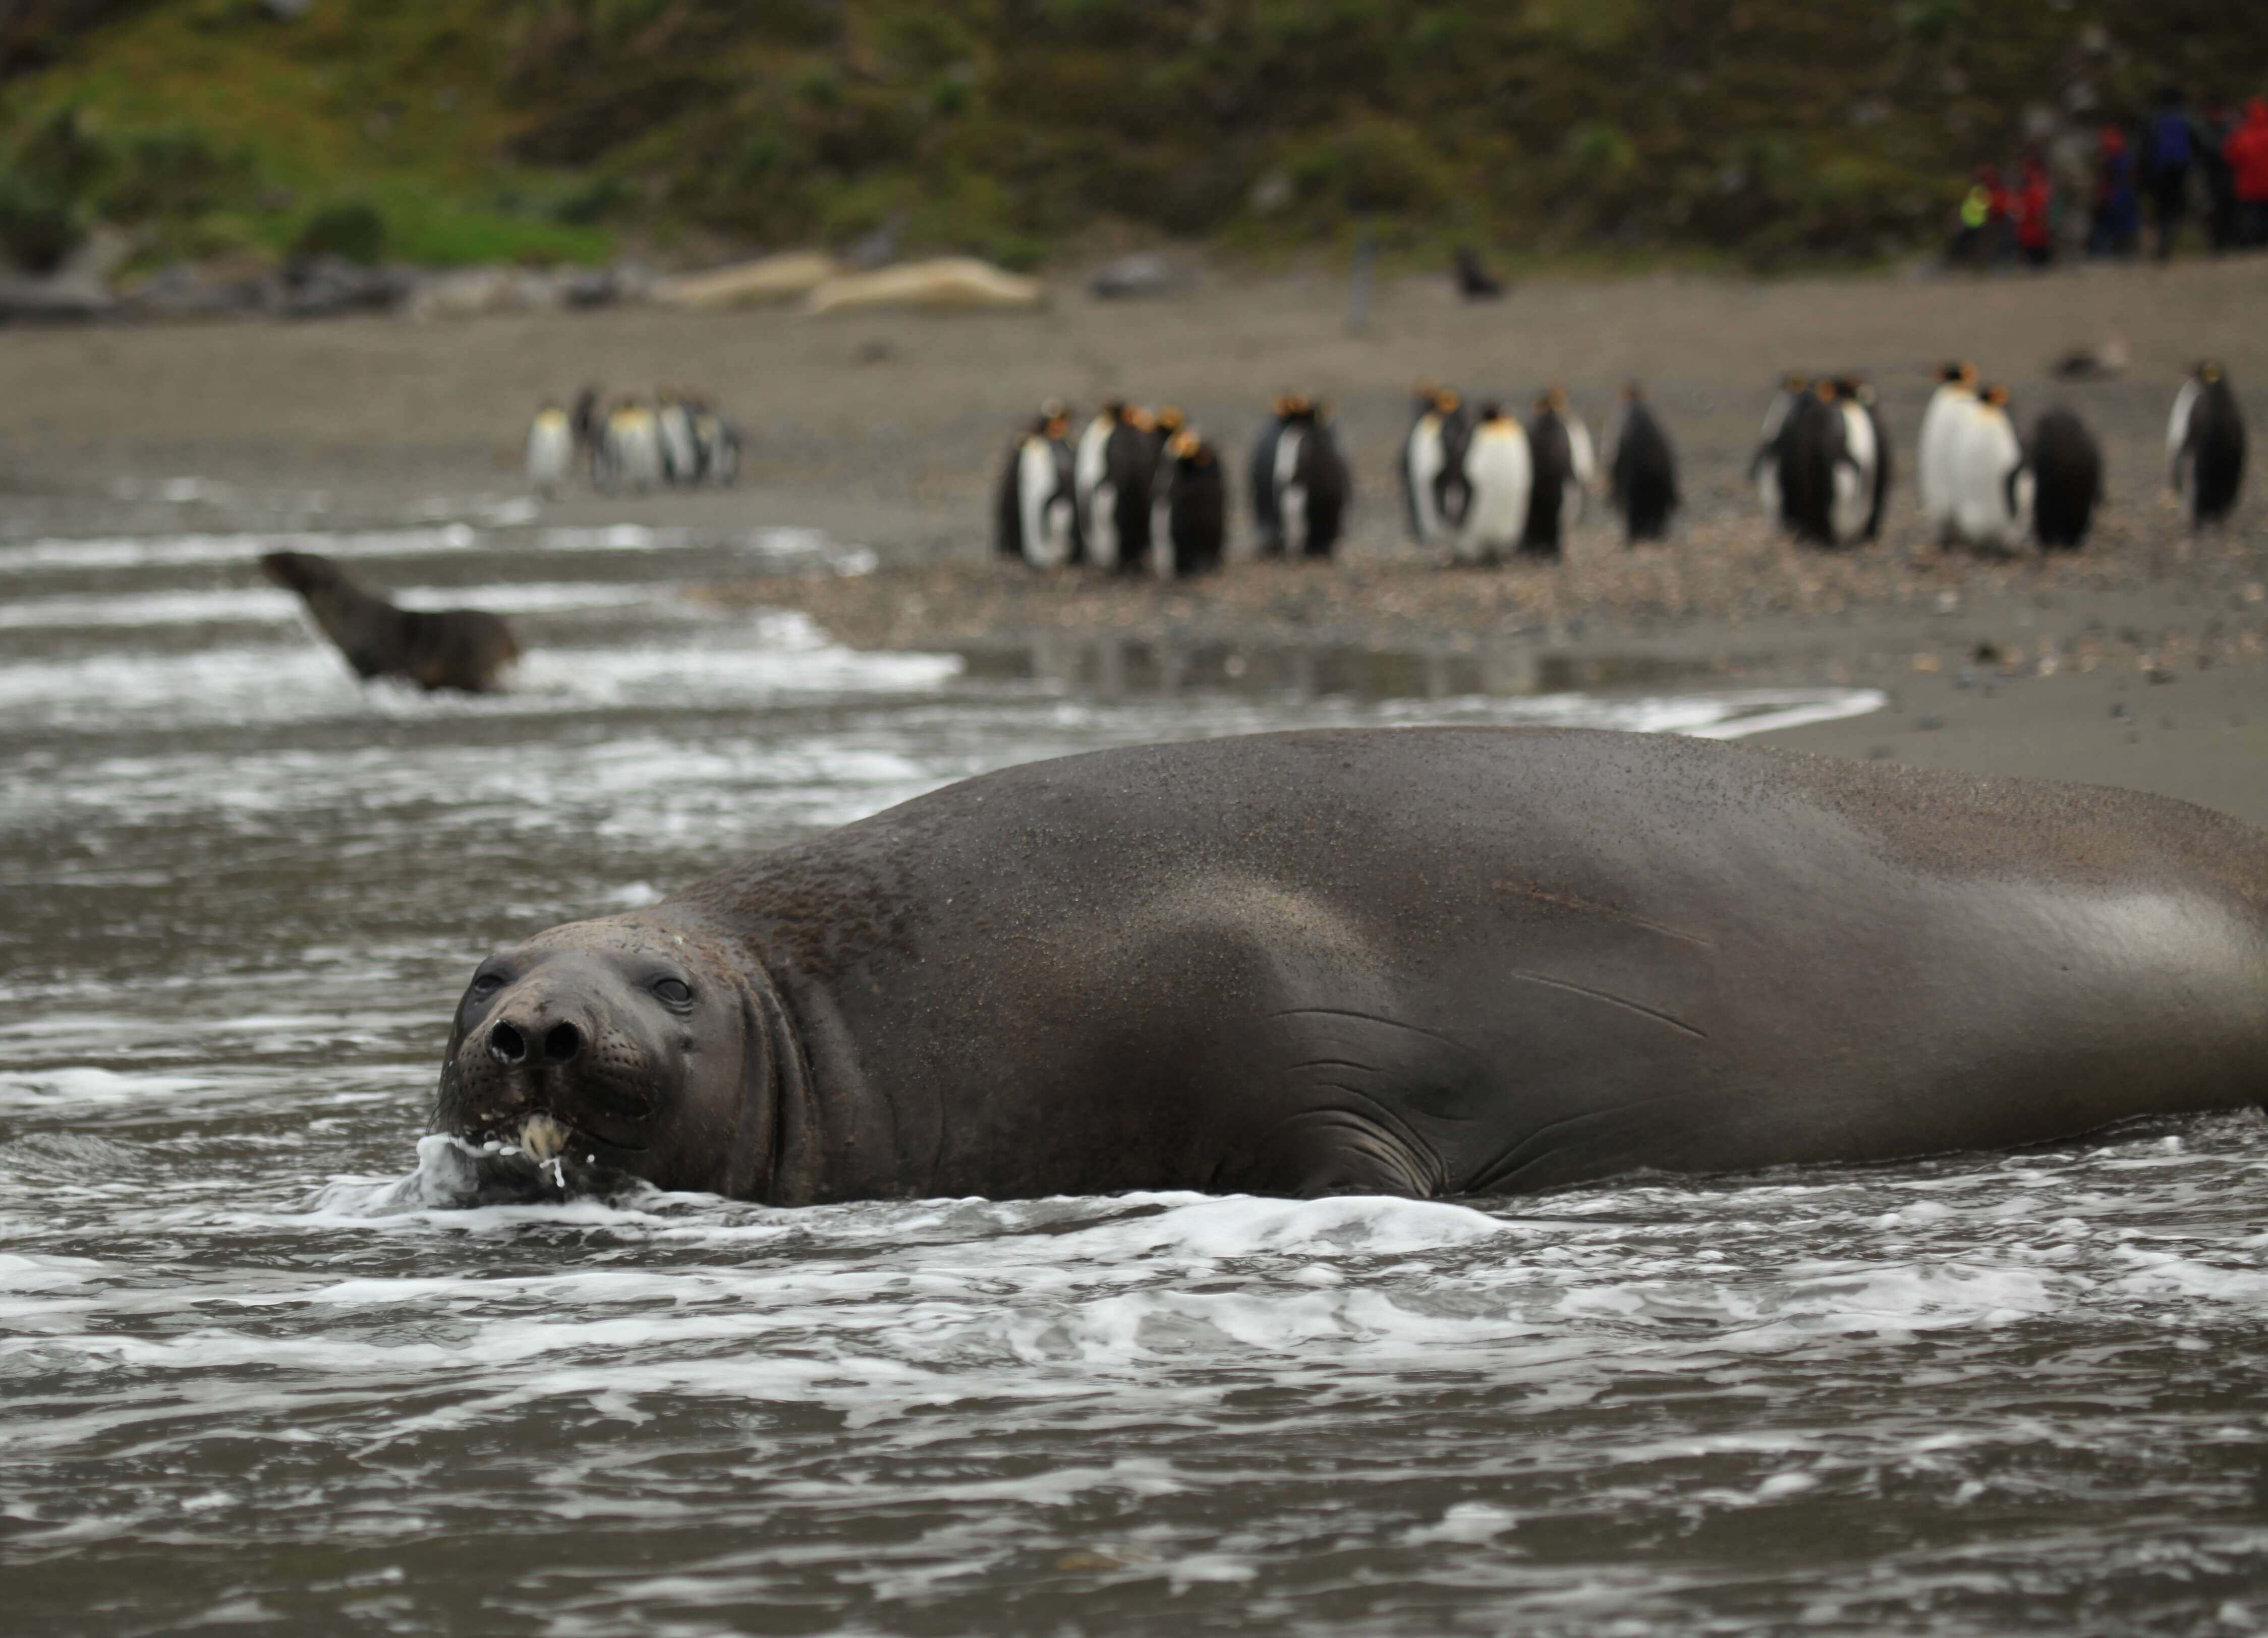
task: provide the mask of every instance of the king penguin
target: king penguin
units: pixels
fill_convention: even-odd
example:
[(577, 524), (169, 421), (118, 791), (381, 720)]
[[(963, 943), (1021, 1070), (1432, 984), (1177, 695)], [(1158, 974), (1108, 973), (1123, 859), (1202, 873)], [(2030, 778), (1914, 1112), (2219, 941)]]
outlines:
[(1490, 564), (1520, 547), (1528, 531), (1535, 468), (1526, 429), (1494, 403), (1482, 405), (1465, 452), (1465, 476), (1471, 497), (1456, 546), (1456, 560), (1466, 564)]
[(2036, 423), (2029, 453), (2034, 482), (2034, 533), (2042, 547), (2075, 549), (2081, 545), (2090, 525), (2093, 510), (2102, 496), (2102, 457), (2098, 441), (2077, 415), (2066, 408), (2054, 408), (2043, 414)]
[(1404, 443), (1401, 469), (1405, 518), (1412, 540), (1422, 547), (1431, 547), (1451, 541), (1462, 521), (1466, 500), (1462, 473), (1463, 447), (1470, 428), (1459, 395), (1451, 390), (1422, 382), (1414, 391), (1414, 416)]
[(1836, 476), (1835, 534), (1837, 544), (1878, 539), (1891, 474), (1890, 450), (1883, 422), (1870, 386), (1847, 376), (1833, 381), (1833, 402), (1844, 422), (1843, 458)]
[(1152, 545), (1153, 571), (1160, 578), (1170, 580), (1219, 569), (1224, 562), (1226, 524), (1226, 483), (1218, 453), (1191, 429), (1178, 430), (1165, 447), (1155, 481), (1165, 528)]
[(2209, 358), (2197, 364), (2178, 394), (2169, 425), (2168, 447), (2170, 484), (2189, 509), (2193, 526), (2224, 521), (2235, 505), (2242, 487), (2246, 455), (2246, 431), (2242, 412), (2220, 363)]
[(661, 482), (664, 475), (659, 432), (654, 411), (637, 399), (624, 399), (609, 409), (602, 427), (594, 459), (594, 477), (604, 490), (625, 487), (642, 493)]
[(1823, 380), (1801, 390), (1786, 388), (1787, 400), (1775, 421), (1768, 421), (1772, 436), (1758, 459), (1770, 463), (1770, 489), (1760, 479), (1759, 490), (1776, 503), (1782, 526), (1800, 540), (1829, 547), (1838, 543), (1837, 501), (1855, 494), (1856, 474), (1845, 474), (1847, 422), (1837, 400), (1834, 384)]
[(1036, 568), (1057, 568), (1079, 561), (1082, 555), (1074, 491), (1073, 454), (1067, 438), (1070, 419), (1060, 405), (1050, 400), (1016, 440), (1002, 474), (996, 508), (996, 547), (1003, 555), (1015, 556)]
[(569, 413), (555, 402), (547, 402), (540, 408), (530, 427), (526, 449), (526, 469), (530, 491), (546, 498), (555, 494), (573, 471), (576, 444)]
[(1782, 470), (1786, 464), (1792, 418), (1810, 392), (1808, 378), (1797, 371), (1786, 374), (1767, 408), (1749, 469), (1750, 481), (1756, 486), (1760, 505), (1767, 518), (1791, 532), (1797, 529), (1782, 488)]
[(1624, 387), (1621, 418), (1613, 436), (1609, 467), (1612, 502), (1624, 518), (1627, 542), (1659, 540), (1666, 536), (1669, 515), (1678, 503), (1675, 457), (1666, 433), (1646, 403), (1638, 385)]
[(693, 410), (681, 388), (661, 388), (656, 393), (655, 420), (663, 474), (668, 484), (688, 488), (698, 484), (704, 475), (700, 442), (696, 432)]
[(1945, 364), (1938, 373), (1939, 384), (1930, 398), (1920, 425), (1916, 449), (1918, 490), (1926, 528), (1941, 541), (1950, 538), (1954, 523), (1951, 488), (1954, 449), (1959, 441), (1968, 412), (1977, 400), (1977, 367), (1963, 359)]
[(1276, 554), (1309, 559), (1330, 557), (1337, 543), (1351, 489), (1351, 474), (1336, 443), (1325, 406), (1301, 394), (1285, 399), (1273, 435), (1268, 514), (1276, 525)]
[(2008, 405), (2010, 397), (2005, 386), (1983, 387), (1970, 409), (1955, 451), (1952, 478), (1955, 534), (1970, 547), (2005, 551), (2014, 548), (2032, 533), (2035, 485)]
[(1278, 509), (1276, 481), (1276, 457), (1290, 413), (1300, 401), (1295, 393), (1278, 393), (1272, 400), (1270, 417), (1256, 438), (1248, 463), (1248, 483), (1255, 520), (1255, 546), (1261, 556), (1281, 555), (1283, 549), (1282, 523)]

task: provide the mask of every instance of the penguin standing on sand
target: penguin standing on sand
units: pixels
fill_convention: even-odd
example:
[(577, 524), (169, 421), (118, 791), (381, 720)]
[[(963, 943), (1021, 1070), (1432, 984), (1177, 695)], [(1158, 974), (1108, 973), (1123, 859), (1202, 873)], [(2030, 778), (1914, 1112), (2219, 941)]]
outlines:
[(1470, 426), (1457, 393), (1423, 383), (1415, 390), (1415, 416), (1404, 442), (1401, 471), (1406, 522), (1415, 543), (1432, 547), (1453, 539), (1462, 523), (1467, 497), (1462, 472), (1463, 448)]
[(1535, 466), (1526, 429), (1494, 403), (1482, 405), (1465, 452), (1465, 475), (1471, 496), (1454, 552), (1458, 562), (1469, 564), (1491, 564), (1521, 547), (1528, 529)]
[(1916, 448), (1918, 489), (1926, 528), (1941, 541), (1950, 538), (1953, 529), (1952, 473), (1954, 451), (1967, 423), (1968, 413), (1977, 401), (1977, 367), (1965, 359), (1945, 364), (1938, 373), (1939, 385), (1933, 393), (1920, 424)]
[(1189, 428), (1178, 430), (1165, 447), (1156, 476), (1157, 510), (1165, 525), (1152, 544), (1153, 572), (1161, 579), (1170, 580), (1219, 569), (1225, 558), (1227, 496), (1225, 473), (1216, 451)]
[(679, 389), (665, 388), (657, 391), (655, 421), (665, 481), (674, 486), (689, 487), (699, 484), (703, 475), (699, 439), (696, 432), (693, 412)]
[(1771, 466), (1770, 494), (1776, 498), (1782, 526), (1799, 540), (1827, 547), (1837, 544), (1836, 510), (1839, 478), (1851, 484), (1856, 480), (1845, 478), (1847, 422), (1835, 399), (1833, 383), (1821, 382), (1802, 391), (1788, 391), (1788, 401), (1759, 460), (1768, 459)]
[(1785, 376), (1766, 411), (1749, 474), (1757, 489), (1760, 505), (1766, 516), (1793, 532), (1797, 526), (1789, 514), (1781, 481), (1792, 415), (1810, 392), (1808, 378), (1792, 371)]
[(1073, 481), (1075, 503), (1082, 535), (1095, 562), (1115, 567), (1119, 556), (1116, 528), (1115, 494), (1102, 497), (1104, 503), (1097, 507), (1097, 492), (1106, 485), (1108, 446), (1112, 436), (1122, 424), (1128, 407), (1122, 400), (1108, 400), (1080, 431), (1073, 453)]
[(1151, 436), (1151, 417), (1119, 400), (1111, 400), (1083, 431), (1074, 458), (1075, 496), (1088, 559), (1101, 565), (1130, 571), (1140, 568), (1151, 548), (1151, 505), (1156, 457)]
[(1675, 458), (1668, 436), (1644, 400), (1636, 383), (1624, 387), (1621, 417), (1613, 435), (1609, 465), (1611, 501), (1624, 519), (1627, 542), (1660, 540), (1666, 536), (1669, 515), (1678, 503)]
[(1837, 543), (1878, 539), (1891, 474), (1891, 456), (1887, 433), (1871, 387), (1849, 377), (1833, 381), (1833, 402), (1844, 421), (1844, 459), (1836, 474), (1835, 531)]
[(1309, 558), (1329, 558), (1337, 544), (1351, 490), (1351, 476), (1322, 405), (1303, 395), (1286, 399), (1273, 432), (1267, 515), (1276, 525), (1275, 555)]
[(1952, 477), (1955, 533), (1970, 546), (2004, 551), (2013, 549), (2032, 533), (2036, 483), (2007, 407), (2010, 396), (2005, 387), (1995, 386), (1983, 388), (1969, 410), (1955, 452)]
[(2198, 364), (2178, 393), (2169, 422), (2167, 444), (2170, 484), (2190, 511), (2193, 527), (2224, 521), (2236, 502), (2242, 481), (2246, 452), (2246, 431), (2241, 410), (2220, 362), (2208, 359)]
[(596, 384), (585, 386), (578, 394), (570, 415), (570, 428), (578, 459), (586, 464), (594, 463), (603, 422), (600, 409), (601, 390)]
[(1561, 553), (1564, 518), (1580, 505), (1570, 495), (1577, 489), (1572, 441), (1550, 393), (1536, 400), (1535, 412), (1527, 428), (1531, 471), (1528, 516), (1521, 544), (1523, 552), (1556, 559)]
[(2076, 414), (2062, 407), (2044, 412), (2036, 424), (2029, 457), (2033, 480), (2034, 533), (2043, 548), (2077, 549), (2089, 529), (2094, 507), (2102, 497), (2102, 457), (2098, 441)]
[(619, 400), (608, 413), (594, 455), (593, 477), (601, 489), (611, 491), (624, 486), (641, 493), (661, 483), (665, 475), (659, 424), (653, 409), (635, 398)]
[(692, 426), (698, 450), (699, 466), (708, 481), (722, 487), (731, 487), (738, 477), (742, 442), (739, 430), (703, 397), (691, 402)]
[(526, 469), (530, 491), (545, 498), (552, 496), (571, 474), (575, 464), (576, 444), (569, 414), (555, 402), (546, 402), (540, 409), (530, 426), (526, 450)]
[(1072, 448), (1068, 441), (1069, 418), (1060, 405), (1050, 400), (1027, 426), (1012, 449), (999, 483), (996, 510), (996, 547), (1002, 555), (1017, 557), (1036, 568), (1058, 568), (1081, 560), (1082, 547), (1076, 508)]

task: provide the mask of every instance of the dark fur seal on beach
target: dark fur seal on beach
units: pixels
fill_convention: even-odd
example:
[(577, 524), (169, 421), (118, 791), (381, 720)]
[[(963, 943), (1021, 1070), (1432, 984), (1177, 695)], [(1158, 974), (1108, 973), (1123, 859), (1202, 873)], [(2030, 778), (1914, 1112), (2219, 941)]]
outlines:
[(332, 561), (314, 554), (280, 550), (262, 555), (260, 565), (269, 578), (300, 595), (313, 619), (364, 680), (387, 675), (413, 682), (425, 690), (493, 691), (501, 686), (501, 674), (523, 651), (505, 621), (496, 614), (473, 609), (431, 612), (401, 609), (358, 584)]

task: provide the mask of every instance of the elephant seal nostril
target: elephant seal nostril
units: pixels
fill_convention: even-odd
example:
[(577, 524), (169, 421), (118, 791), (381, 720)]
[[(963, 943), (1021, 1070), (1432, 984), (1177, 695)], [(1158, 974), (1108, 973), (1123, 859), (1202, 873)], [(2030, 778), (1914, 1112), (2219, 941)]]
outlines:
[(490, 1057), (499, 1063), (510, 1065), (524, 1062), (527, 1055), (527, 1045), (525, 1038), (519, 1029), (508, 1023), (499, 1022), (490, 1031), (488, 1048)]
[(581, 1050), (583, 1039), (580, 1031), (572, 1024), (563, 1022), (554, 1026), (544, 1037), (544, 1052), (547, 1061), (556, 1064), (563, 1064), (574, 1059)]

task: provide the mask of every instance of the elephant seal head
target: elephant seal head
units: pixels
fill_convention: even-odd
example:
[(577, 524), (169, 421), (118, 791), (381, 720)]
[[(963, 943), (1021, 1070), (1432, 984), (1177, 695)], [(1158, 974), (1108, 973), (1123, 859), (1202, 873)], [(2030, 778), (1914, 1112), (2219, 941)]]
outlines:
[(558, 926), (481, 961), (459, 1003), (438, 1084), (433, 1129), (474, 1144), (518, 1151), (528, 1194), (601, 1192), (627, 1175), (661, 1187), (763, 1199), (777, 1156), (780, 1104), (795, 1076), (795, 1048), (768, 979), (728, 942), (691, 914), (667, 907)]

